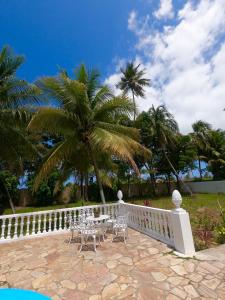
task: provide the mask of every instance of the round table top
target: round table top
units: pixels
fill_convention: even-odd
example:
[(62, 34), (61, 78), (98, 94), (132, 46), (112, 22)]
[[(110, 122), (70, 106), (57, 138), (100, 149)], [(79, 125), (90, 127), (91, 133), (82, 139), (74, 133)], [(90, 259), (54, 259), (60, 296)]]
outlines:
[(44, 295), (42, 295), (36, 292), (28, 290), (17, 289), (11, 288), (7, 288), (9, 289), (0, 289), (0, 299), (5, 300), (51, 300), (50, 298)]
[(111, 217), (108, 215), (101, 215), (98, 217), (91, 216), (87, 217), (88, 222), (89, 221), (93, 221), (95, 222), (107, 220)]

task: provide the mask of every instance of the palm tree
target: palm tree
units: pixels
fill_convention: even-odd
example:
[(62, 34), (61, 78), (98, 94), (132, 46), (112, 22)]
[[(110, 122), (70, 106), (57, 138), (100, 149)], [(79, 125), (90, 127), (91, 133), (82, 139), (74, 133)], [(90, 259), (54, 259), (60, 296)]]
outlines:
[(194, 132), (191, 134), (192, 140), (193, 143), (196, 148), (197, 152), (198, 166), (200, 177), (201, 181), (202, 179), (202, 175), (201, 160), (204, 159), (203, 153), (206, 148), (208, 148), (208, 134), (211, 129), (211, 125), (206, 122), (199, 120), (200, 121), (196, 121), (192, 126)]
[(136, 67), (133, 62), (127, 64), (125, 69), (121, 68), (122, 76), (120, 81), (117, 85), (118, 89), (119, 88), (126, 94), (131, 91), (132, 95), (134, 108), (134, 122), (136, 118), (136, 109), (135, 96), (138, 97), (143, 97), (145, 96), (144, 87), (151, 85), (150, 84), (150, 79), (142, 78), (145, 74), (145, 70), (143, 69), (138, 69), (140, 68), (140, 64), (139, 63)]
[[(0, 53), (0, 138), (1, 136), (0, 145), (1, 143), (0, 152), (0, 157), (1, 167), (7, 165), (17, 167), (21, 164), (21, 157), (31, 150), (31, 152), (34, 150), (21, 129), (23, 128), (28, 116), (25, 106), (32, 101), (36, 100), (39, 93), (38, 87), (29, 84), (25, 81), (21, 80), (16, 77), (16, 70), (20, 67), (24, 60), (22, 56), (15, 56), (9, 48), (4, 46)], [(2, 176), (0, 179), (4, 188), (13, 212), (15, 214), (15, 209), (9, 192)]]
[(139, 143), (139, 133), (137, 129), (125, 127), (116, 122), (122, 114), (129, 115), (133, 110), (133, 105), (127, 97), (121, 96), (115, 97), (107, 86), (100, 86), (98, 81), (99, 75), (96, 71), (88, 72), (83, 65), (75, 72), (75, 79), (71, 79), (65, 71), (61, 72), (57, 77), (47, 77), (40, 79), (39, 85), (45, 94), (59, 102), (59, 107), (55, 108), (47, 107), (39, 109), (32, 119), (28, 127), (29, 130), (38, 131), (42, 130), (52, 134), (57, 134), (62, 136), (63, 140), (54, 147), (46, 158), (37, 177), (36, 186), (45, 178), (53, 167), (58, 166), (65, 160), (72, 161), (71, 157), (75, 155), (74, 165), (80, 164), (84, 162), (89, 162), (93, 165), (100, 192), (102, 202), (105, 203), (103, 188), (99, 168), (99, 161), (98, 157), (102, 155), (108, 155), (116, 157), (127, 162), (138, 172), (133, 156), (137, 153), (149, 155), (149, 151)]
[(189, 187), (184, 184), (178, 173), (174, 167), (167, 153), (168, 146), (171, 149), (175, 149), (177, 136), (179, 134), (179, 130), (178, 125), (172, 114), (170, 113), (164, 105), (161, 105), (156, 108), (153, 106), (149, 109), (148, 114), (149, 127), (151, 131), (151, 134), (153, 138), (153, 142), (158, 150), (161, 150), (164, 156), (172, 170), (178, 181), (185, 185), (185, 187), (191, 193)]

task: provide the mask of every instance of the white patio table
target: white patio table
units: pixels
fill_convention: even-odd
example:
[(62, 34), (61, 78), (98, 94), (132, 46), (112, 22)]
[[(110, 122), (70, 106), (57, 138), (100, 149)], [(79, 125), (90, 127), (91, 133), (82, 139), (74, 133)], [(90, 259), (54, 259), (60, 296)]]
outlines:
[(90, 221), (95, 223), (99, 223), (107, 220), (111, 218), (110, 217), (109, 215), (101, 215), (98, 217), (90, 216), (85, 219), (88, 221)]
[(85, 219), (89, 222), (93, 222), (95, 227), (100, 229), (100, 231), (99, 232), (103, 239), (104, 242), (105, 238), (105, 235), (107, 230), (106, 221), (110, 219), (110, 216), (108, 215), (101, 215), (98, 217), (90, 216)]

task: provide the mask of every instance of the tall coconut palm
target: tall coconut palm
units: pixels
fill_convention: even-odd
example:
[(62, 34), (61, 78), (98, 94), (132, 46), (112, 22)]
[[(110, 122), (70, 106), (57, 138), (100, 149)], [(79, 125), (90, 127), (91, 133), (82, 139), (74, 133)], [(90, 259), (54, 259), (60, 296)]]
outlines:
[[(2, 166), (6, 164), (11, 166), (16, 164), (20, 164), (21, 160), (21, 156), (26, 154), (28, 149), (33, 149), (21, 129), (28, 117), (25, 107), (28, 103), (35, 101), (39, 92), (38, 88), (36, 86), (28, 84), (26, 81), (18, 79), (16, 76), (16, 70), (20, 67), (24, 60), (22, 56), (15, 56), (12, 52), (9, 47), (3, 47), (0, 53), (0, 145), (1, 143), (0, 151), (0, 162)], [(0, 178), (5, 189), (5, 192), (9, 200), (13, 212), (15, 212), (14, 206), (6, 185), (2, 178)], [(23, 152), (21, 149), (23, 146)]]
[(134, 107), (134, 120), (135, 122), (137, 111), (136, 113), (136, 109), (135, 96), (140, 97), (144, 97), (145, 95), (144, 87), (151, 85), (150, 84), (150, 79), (144, 78), (142, 77), (146, 74), (144, 69), (140, 69), (140, 65), (139, 63), (136, 67), (132, 61), (131, 63), (127, 63), (125, 69), (121, 68), (121, 70), (122, 76), (120, 81), (117, 85), (118, 89), (119, 88), (126, 94), (129, 92), (133, 93), (132, 94), (133, 101)]
[(200, 121), (196, 121), (192, 126), (194, 132), (191, 135), (193, 144), (195, 145), (197, 153), (198, 167), (201, 181), (202, 179), (202, 175), (201, 160), (205, 158), (203, 155), (204, 150), (207, 148), (208, 148), (208, 134), (211, 129), (211, 125), (203, 121), (199, 120)]
[[(157, 149), (161, 151), (170, 166), (172, 171), (178, 180), (184, 184), (178, 173), (174, 167), (168, 156), (167, 151), (168, 145), (170, 149), (175, 148), (177, 135), (179, 134), (179, 130), (178, 125), (172, 114), (170, 113), (164, 105), (161, 105), (156, 108), (153, 106), (149, 109), (148, 113), (149, 117), (149, 125), (153, 139)], [(191, 193), (190, 189), (185, 184), (185, 188)]]
[(55, 146), (45, 160), (37, 178), (36, 185), (48, 174), (52, 167), (58, 166), (66, 159), (70, 161), (72, 156), (76, 153), (76, 159), (81, 163), (86, 160), (91, 162), (94, 168), (96, 177), (99, 187), (102, 202), (105, 203), (105, 200), (98, 162), (98, 155), (112, 155), (130, 163), (134, 169), (139, 172), (133, 157), (137, 153), (149, 155), (149, 151), (138, 142), (139, 136), (137, 129), (126, 127), (116, 123), (117, 118), (122, 114), (130, 115), (133, 110), (133, 105), (127, 97), (121, 96), (115, 97), (109, 89), (105, 86), (100, 87), (98, 80), (98, 74), (94, 71), (88, 73), (83, 65), (75, 72), (75, 79), (71, 79), (65, 71), (54, 77), (47, 77), (40, 79), (39, 85), (45, 94), (59, 102), (59, 108), (44, 107), (40, 109), (32, 119), (28, 127), (29, 130), (38, 131), (42, 130), (54, 134), (62, 135), (63, 140)]

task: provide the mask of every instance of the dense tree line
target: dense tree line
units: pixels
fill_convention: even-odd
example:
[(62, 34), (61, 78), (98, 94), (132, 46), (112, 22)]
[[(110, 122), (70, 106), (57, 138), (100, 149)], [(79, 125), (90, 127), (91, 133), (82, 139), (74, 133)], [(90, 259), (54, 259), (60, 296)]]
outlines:
[[(174, 117), (164, 105), (157, 107), (152, 106), (148, 111), (139, 113), (136, 106), (135, 97), (145, 97), (145, 92), (144, 88), (150, 84), (150, 79), (145, 78), (145, 73), (141, 66), (130, 63), (122, 70), (121, 80), (116, 86), (121, 89), (121, 94), (116, 97), (109, 87), (101, 83), (99, 71), (89, 70), (83, 65), (76, 68), (72, 77), (63, 69), (55, 77), (42, 77), (34, 85), (17, 78), (16, 72), (23, 62), (23, 57), (14, 55), (8, 47), (4, 47), (0, 53), (0, 135), (1, 139), (0, 156), (0, 178), (1, 204), (9, 203), (14, 213), (14, 203), (17, 187), (21, 178), (26, 177), (26, 185), (33, 193), (33, 197), (37, 197), (40, 205), (48, 199), (52, 199), (65, 185), (66, 180), (72, 176), (80, 183), (82, 197), (88, 198), (88, 187), (92, 182), (97, 182), (101, 201), (105, 202), (104, 187), (116, 187), (128, 180), (139, 181), (141, 171), (148, 174), (154, 191), (158, 177), (165, 180), (169, 185), (172, 179), (177, 181), (178, 186), (184, 185), (183, 176), (196, 168), (196, 162), (199, 170), (200, 179), (204, 179), (201, 162), (205, 162), (214, 179), (225, 179), (225, 132), (220, 129), (214, 130), (208, 122), (198, 121), (193, 125), (193, 132), (186, 135), (180, 133), (178, 125)], [(50, 105), (54, 101), (57, 105)]]

